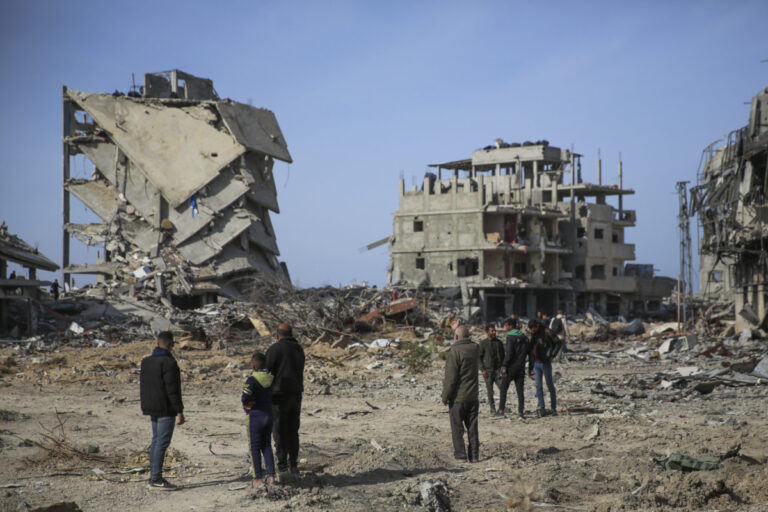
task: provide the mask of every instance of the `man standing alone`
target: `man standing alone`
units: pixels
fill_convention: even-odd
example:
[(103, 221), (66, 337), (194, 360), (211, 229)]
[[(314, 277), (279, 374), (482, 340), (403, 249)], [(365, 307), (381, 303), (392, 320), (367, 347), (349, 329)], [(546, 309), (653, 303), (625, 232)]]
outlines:
[(500, 387), (497, 377), (500, 377), (499, 370), (504, 359), (504, 345), (496, 336), (496, 328), (491, 324), (486, 326), (487, 339), (482, 340), (479, 344), (479, 357), (481, 372), (484, 378), (486, 386), (491, 415), (495, 415), (497, 411), (495, 407), (494, 392), (494, 382)]
[[(469, 337), (469, 329), (465, 326), (459, 326), (455, 331), (454, 342), (447, 353), (442, 394), (442, 402), (449, 407), (449, 413), (455, 459), (463, 461), (477, 462), (479, 454), (478, 417), (479, 408), (478, 395), (478, 374), (479, 348)], [(464, 429), (468, 431), (468, 450), (464, 447)]]
[(272, 401), (273, 401), (274, 427), (273, 433), (279, 476), (281, 483), (299, 476), (298, 464), (300, 415), (303, 389), (303, 375), (305, 360), (305, 355), (300, 343), (293, 337), (291, 325), (284, 323), (277, 326), (277, 341), (266, 352), (266, 368), (274, 377)]
[(162, 468), (166, 451), (170, 443), (174, 429), (174, 420), (178, 419), (178, 425), (184, 424), (183, 408), (179, 367), (171, 352), (174, 345), (173, 335), (166, 330), (157, 336), (157, 345), (152, 354), (142, 360), (140, 372), (140, 399), (142, 414), (150, 416), (152, 427), (152, 439), (149, 451), (150, 467), (149, 488), (156, 490), (171, 490), (177, 487), (162, 478)]

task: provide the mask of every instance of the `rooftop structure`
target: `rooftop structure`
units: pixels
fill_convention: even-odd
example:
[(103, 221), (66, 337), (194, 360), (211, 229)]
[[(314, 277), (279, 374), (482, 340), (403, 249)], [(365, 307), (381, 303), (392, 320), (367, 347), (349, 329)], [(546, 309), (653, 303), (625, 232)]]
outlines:
[[(427, 173), (421, 188), (405, 189), (404, 181), (400, 179), (399, 208), (394, 217), (394, 230), (390, 242), (391, 257), (388, 277), (389, 283), (430, 288), (460, 287), (467, 314), (475, 307), (489, 320), (513, 313), (531, 317), (538, 309), (550, 313), (560, 307), (569, 311), (594, 309), (602, 314), (614, 315), (658, 309), (660, 299), (671, 292), (670, 280), (654, 279), (652, 266), (630, 267), (624, 264), (635, 259), (634, 245), (625, 242), (625, 228), (635, 226), (635, 211), (623, 209), (623, 198), (635, 191), (622, 188), (622, 167), (619, 163), (619, 185), (603, 185), (601, 164), (598, 164), (598, 183), (584, 183), (581, 174), (581, 155), (552, 146), (546, 141), (510, 145), (497, 138), (496, 144), (473, 152), (472, 158), (431, 165), (435, 172)], [(608, 204), (605, 199), (617, 195), (618, 208)]]
[(697, 186), (691, 189), (690, 215), (696, 215), (701, 228), (700, 247), (700, 275), (701, 293), (705, 295), (736, 300), (737, 330), (758, 325), (766, 326), (766, 291), (768, 255), (768, 122), (768, 87), (752, 98), (748, 125), (730, 132), (724, 144), (716, 148), (714, 144), (705, 149), (705, 162), (698, 175)]
[[(149, 289), (162, 298), (197, 297), (202, 303), (219, 295), (237, 298), (247, 296), (251, 276), (257, 274), (279, 279), (289, 279), (286, 265), (278, 261), (279, 251), (269, 212), (280, 213), (272, 171), (274, 160), (292, 161), (275, 115), (270, 111), (218, 97), (211, 80), (174, 70), (144, 75), (144, 86), (125, 94), (86, 93), (63, 88), (63, 274), (67, 284), (72, 274), (91, 274)], [(102, 258), (96, 265), (78, 265), (70, 263), (70, 236), (103, 248)], [(76, 224), (70, 222), (70, 193), (80, 200), (102, 220), (99, 224)], [(84, 154), (94, 167), (91, 179), (71, 179), (70, 158), (78, 154)]]

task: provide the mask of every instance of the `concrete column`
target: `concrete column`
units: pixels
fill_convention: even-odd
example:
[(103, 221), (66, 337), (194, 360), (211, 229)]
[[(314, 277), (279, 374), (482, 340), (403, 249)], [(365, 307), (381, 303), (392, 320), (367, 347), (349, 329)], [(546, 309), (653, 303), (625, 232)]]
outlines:
[(458, 179), (455, 173), (451, 180), (452, 185), (451, 188), (452, 192), (451, 207), (455, 211), (457, 203), (458, 185)]
[(597, 183), (600, 187), (602, 184), (602, 162), (598, 151), (597, 172)]
[(540, 178), (538, 170), (538, 161), (533, 161), (533, 186), (534, 188), (538, 188), (541, 186), (540, 182)]
[(536, 296), (533, 290), (528, 290), (526, 293), (526, 316), (533, 319), (536, 315)]
[(599, 306), (598, 310), (600, 315), (605, 316), (607, 316), (607, 295), (604, 293), (600, 293), (599, 296)]
[(552, 178), (551, 189), (552, 191), (551, 206), (556, 207), (558, 203), (558, 174), (551, 174)]
[(71, 108), (71, 102), (65, 99), (67, 92), (67, 87), (63, 85), (62, 90), (62, 199), (62, 286), (68, 287), (70, 284), (70, 275), (66, 270), (70, 263), (70, 236), (66, 226), (70, 223), (70, 195), (65, 186), (70, 177), (70, 163), (69, 144), (65, 140), (70, 134)]
[(746, 287), (744, 288), (737, 288), (734, 294), (735, 303), (734, 308), (735, 314), (735, 327), (736, 331), (740, 331), (746, 327), (746, 323), (742, 317), (738, 314), (744, 307), (745, 303), (745, 299)]
[(478, 195), (477, 204), (478, 207), (482, 207), (485, 203), (485, 194), (484, 179), (484, 175), (481, 174), (477, 176)]
[(423, 206), (425, 211), (429, 211), (430, 193), (429, 186), (430, 188), (429, 180), (426, 176), (423, 181), (423, 188), (422, 192), (423, 198)]
[(621, 191), (623, 188), (622, 165), (621, 156), (620, 157), (618, 167), (618, 186), (619, 190), (618, 201), (619, 215), (619, 219), (621, 219), (623, 211), (623, 197)]
[(764, 318), (766, 313), (765, 292), (765, 285), (760, 283), (757, 287), (757, 314), (760, 319)]

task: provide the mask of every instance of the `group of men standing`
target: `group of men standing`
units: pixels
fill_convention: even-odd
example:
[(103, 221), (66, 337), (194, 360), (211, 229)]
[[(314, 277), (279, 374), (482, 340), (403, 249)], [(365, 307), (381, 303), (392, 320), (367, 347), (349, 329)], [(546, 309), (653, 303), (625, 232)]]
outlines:
[[(248, 434), (251, 459), (251, 471), (254, 486), (275, 482), (275, 471), (271, 440), (274, 436), (277, 467), (281, 482), (292, 480), (298, 476), (299, 433), (305, 359), (303, 348), (294, 337), (290, 324), (280, 324), (277, 329), (276, 342), (263, 354), (257, 351), (251, 358), (252, 373), (246, 381), (241, 398), (248, 421)], [(172, 352), (174, 341), (171, 332), (161, 332), (157, 338), (157, 345), (152, 354), (142, 360), (140, 374), (140, 400), (142, 413), (151, 417), (152, 439), (149, 450), (150, 466), (149, 488), (153, 489), (170, 490), (177, 488), (162, 477), (162, 468), (165, 454), (170, 443), (175, 425), (185, 424), (181, 388), (180, 370)], [(266, 467), (262, 468), (262, 455)]]
[[(527, 376), (535, 381), (538, 405), (537, 416), (557, 415), (556, 391), (552, 374), (552, 360), (565, 350), (568, 335), (567, 322), (562, 310), (558, 310), (557, 316), (550, 320), (542, 315), (528, 322), (529, 337), (523, 333), (518, 319), (513, 315), (504, 321), (505, 341), (498, 339), (495, 325), (486, 325), (486, 337), (478, 345), (470, 339), (469, 330), (466, 326), (458, 326), (454, 332), (454, 341), (447, 353), (442, 396), (443, 404), (448, 405), (455, 459), (477, 462), (479, 449), (478, 428), (479, 402), (478, 369), (485, 381), (492, 420), (506, 418), (505, 408), (508, 388), (514, 383), (518, 401), (517, 415), (521, 418), (525, 417), (524, 383)], [(546, 381), (550, 399), (550, 410), (545, 409), (543, 385)], [(499, 408), (495, 404), (494, 385), (499, 389)], [(468, 434), (468, 450), (464, 442), (464, 431)]]

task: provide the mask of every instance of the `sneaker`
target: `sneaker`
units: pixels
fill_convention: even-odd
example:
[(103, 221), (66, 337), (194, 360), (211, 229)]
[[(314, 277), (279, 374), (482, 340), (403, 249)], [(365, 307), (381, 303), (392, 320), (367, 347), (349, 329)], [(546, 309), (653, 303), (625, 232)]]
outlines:
[(547, 413), (546, 409), (540, 408), (538, 408), (536, 414), (538, 418), (541, 418), (547, 415)]
[(300, 475), (300, 473), (297, 466), (291, 466), (289, 470), (290, 474), (294, 476), (295, 477), (299, 477)]
[(506, 417), (505, 413), (502, 411), (498, 411), (498, 412), (494, 414), (491, 418), (492, 420), (496, 420), (503, 419)]
[(493, 416), (495, 415), (497, 411), (495, 407), (496, 406), (492, 404), (491, 406), (490, 404), (490, 415)]
[(525, 415), (524, 412), (520, 412), (519, 411), (518, 416), (520, 419), (525, 419)]
[(288, 472), (279, 472), (278, 477), (278, 482), (281, 484), (291, 483), (295, 481), (295, 479), (294, 475)]
[(153, 490), (174, 490), (178, 487), (169, 482), (163, 478), (159, 480), (153, 481), (149, 481), (148, 487)]

